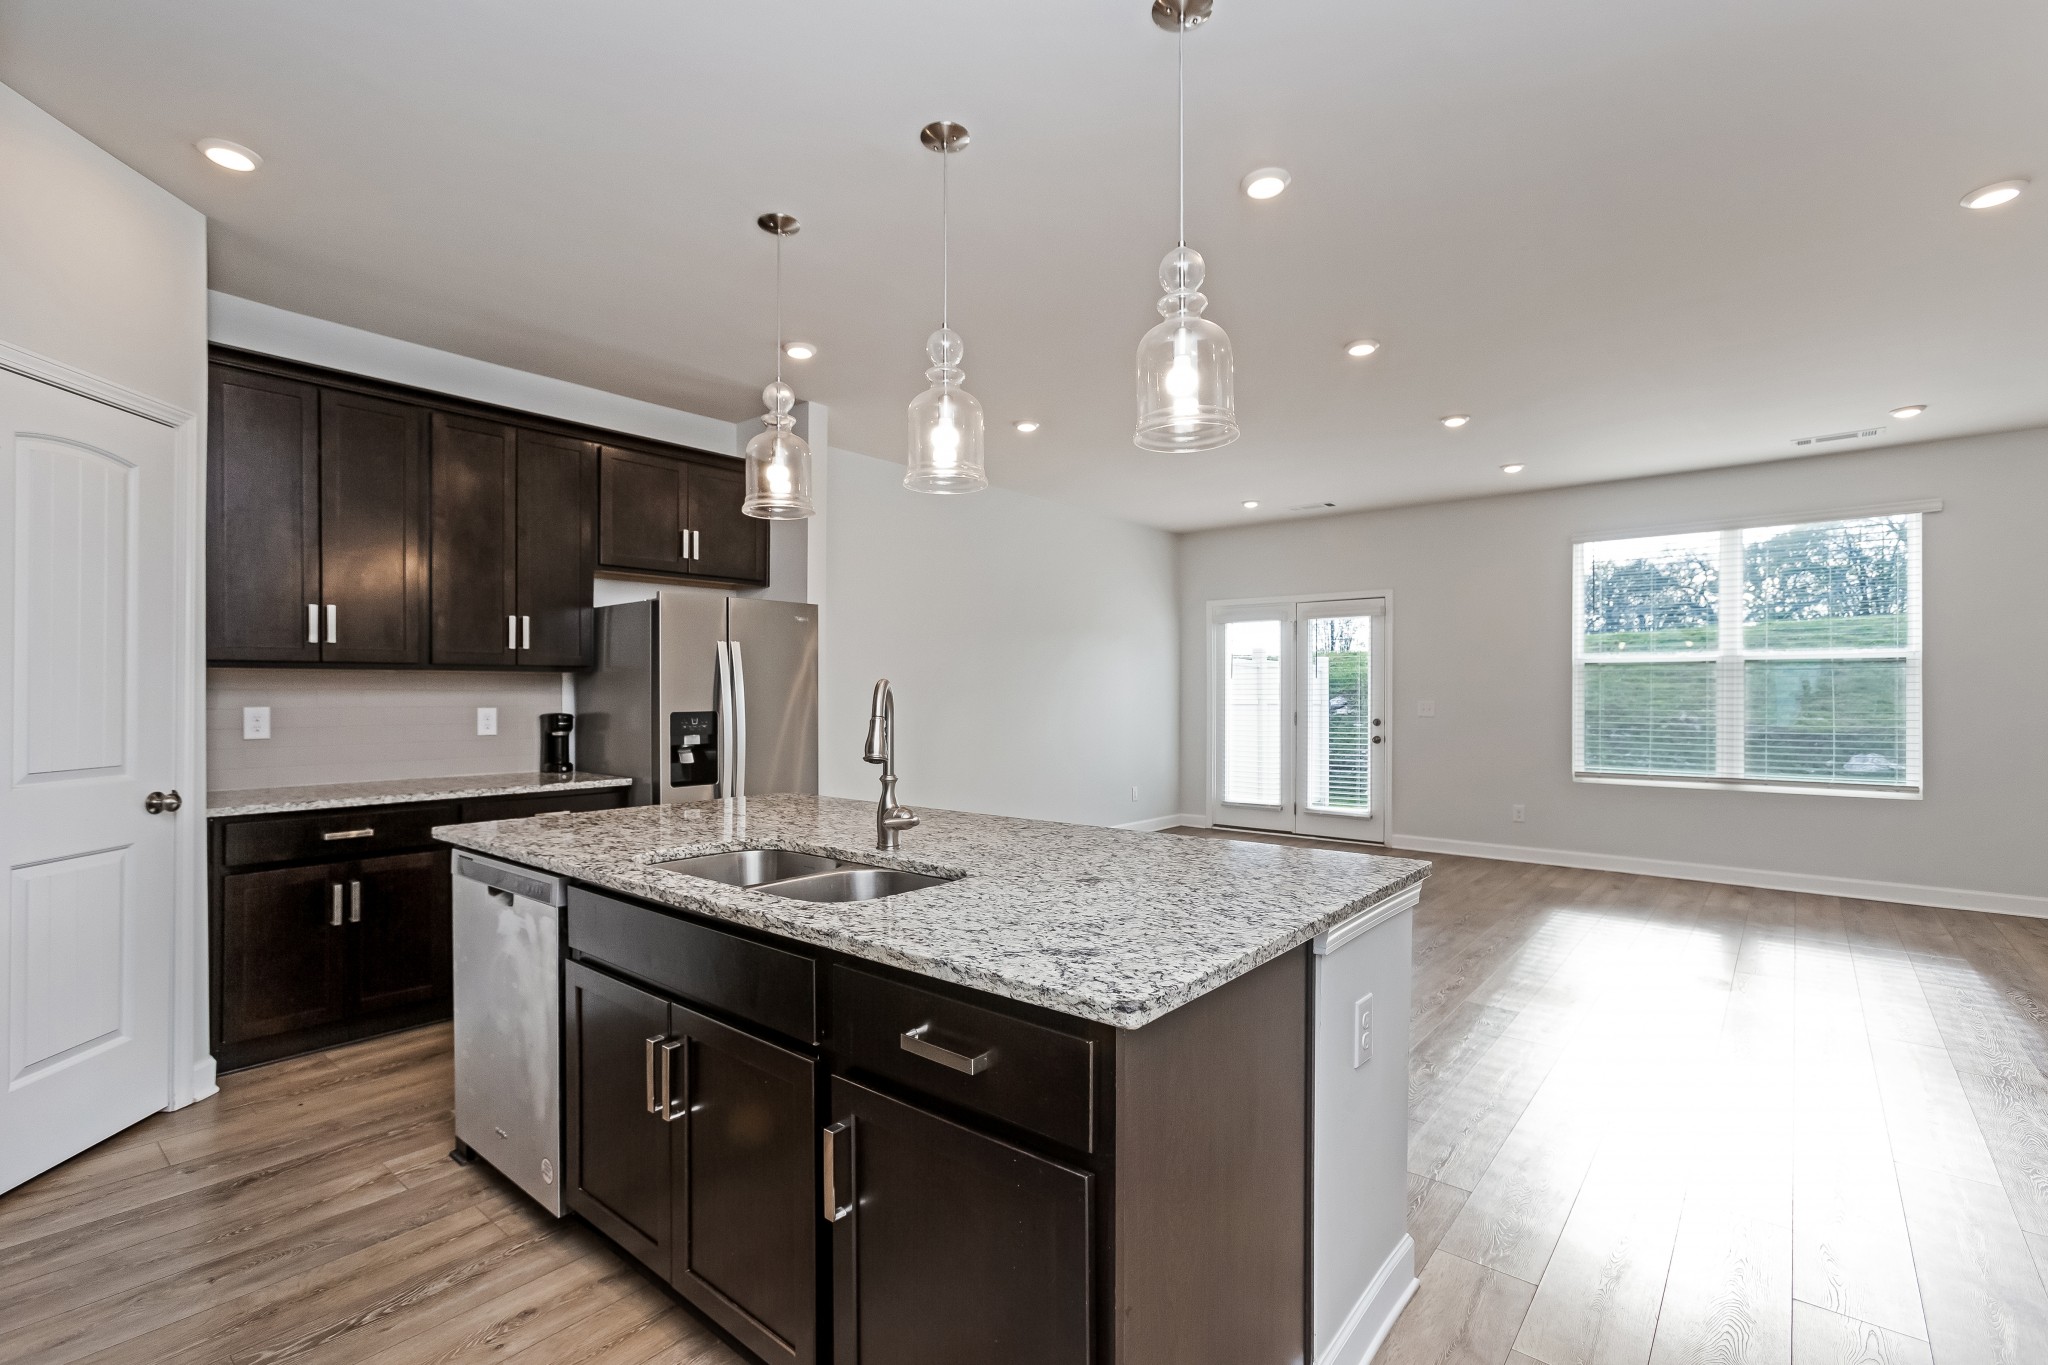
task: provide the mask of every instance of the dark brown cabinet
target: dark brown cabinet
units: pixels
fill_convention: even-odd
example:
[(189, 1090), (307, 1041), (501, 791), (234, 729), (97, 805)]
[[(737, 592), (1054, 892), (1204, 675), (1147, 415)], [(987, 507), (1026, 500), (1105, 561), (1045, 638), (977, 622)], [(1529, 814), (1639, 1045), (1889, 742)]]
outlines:
[(320, 532), (319, 389), (314, 385), (280, 377), (216, 366), (212, 372), (209, 407), (207, 611), (210, 659), (226, 662), (313, 663), (320, 661)]
[(334, 866), (319, 865), (228, 875), (222, 885), (218, 959), (223, 973), (218, 1041), (232, 1046), (342, 1023), (348, 1006), (347, 953), (343, 899), (347, 891)]
[(831, 1084), (832, 1169), (827, 1176), (835, 1205), (832, 1238), (834, 1365), (901, 1365), (906, 1362), (973, 1361), (980, 1365), (1087, 1365), (1091, 1358), (1090, 1176), (835, 1076)]
[(594, 577), (600, 570), (747, 586), (767, 583), (767, 524), (742, 515), (743, 465), (732, 458), (649, 442), (604, 441), (606, 433), (245, 353), (216, 349), (210, 393), (208, 525), (208, 659), (227, 664), (578, 668), (592, 662)]
[(321, 392), (320, 454), (321, 662), (394, 665), (424, 664), (428, 656), (428, 574), (426, 520), (428, 477), (426, 412), (410, 405), (336, 390)]
[(815, 1197), (815, 1060), (658, 996), (583, 962), (571, 961), (564, 972), (568, 1203), (765, 1360), (807, 1365), (816, 1360), (819, 1219)]
[(738, 462), (702, 463), (606, 445), (600, 451), (599, 564), (604, 568), (635, 573), (747, 583), (767, 583), (768, 523), (743, 515), (744, 479)]
[(358, 1017), (445, 1001), (450, 973), (451, 887), (447, 856), (432, 851), (362, 861), (349, 868), (348, 919), (355, 940), (350, 1012)]

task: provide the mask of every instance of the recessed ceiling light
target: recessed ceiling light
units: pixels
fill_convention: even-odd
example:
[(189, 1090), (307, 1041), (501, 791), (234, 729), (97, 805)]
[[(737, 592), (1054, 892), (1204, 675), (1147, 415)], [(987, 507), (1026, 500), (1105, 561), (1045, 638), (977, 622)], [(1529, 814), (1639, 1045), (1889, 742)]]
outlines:
[(197, 142), (196, 147), (213, 163), (223, 168), (240, 173), (252, 172), (260, 166), (262, 158), (252, 150), (239, 144), (216, 138), (208, 138)]
[(1258, 508), (1260, 504), (1257, 500), (1247, 500), (1242, 503), (1243, 509), (1250, 510)]
[(1509, 463), (1501, 466), (1502, 472), (1510, 475), (1517, 474), (1523, 471), (1525, 467), (1522, 463)]
[(1039, 429), (1041, 423), (1031, 420), (1020, 420), (1013, 423), (1014, 428), (1019, 432), (1025, 434), (1031, 434)]
[(1917, 417), (1927, 410), (1927, 404), (1912, 404), (1890, 410), (1889, 415), (1897, 419), (1906, 420)]
[(1961, 200), (1962, 207), (1979, 210), (1994, 208), (2010, 202), (2018, 197), (2027, 187), (2030, 182), (2025, 179), (2012, 179), (1988, 185), (1973, 191)]
[(1374, 354), (1381, 346), (1376, 340), (1361, 339), (1346, 344), (1345, 354), (1354, 358), (1361, 358)]
[(818, 349), (816, 345), (806, 341), (792, 340), (785, 343), (783, 350), (784, 355), (791, 360), (804, 361), (811, 359), (817, 354)]
[(1291, 176), (1284, 168), (1267, 167), (1255, 170), (1246, 175), (1241, 183), (1242, 191), (1253, 200), (1269, 200), (1281, 194), (1290, 184)]
[(1451, 414), (1438, 419), (1444, 427), (1454, 429), (1460, 428), (1468, 423), (1470, 419), (1468, 415), (1460, 414)]

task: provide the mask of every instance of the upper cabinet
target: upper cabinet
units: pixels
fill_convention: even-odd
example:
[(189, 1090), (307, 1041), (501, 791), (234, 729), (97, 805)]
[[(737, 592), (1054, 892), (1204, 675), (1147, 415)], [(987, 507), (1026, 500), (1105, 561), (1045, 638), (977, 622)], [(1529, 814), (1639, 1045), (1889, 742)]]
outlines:
[(701, 462), (608, 445), (601, 448), (599, 547), (599, 566), (614, 572), (757, 585), (768, 582), (768, 523), (743, 515), (744, 482), (741, 461)]
[(600, 571), (750, 586), (767, 582), (767, 526), (740, 513), (743, 463), (729, 457), (607, 437), (605, 433), (228, 351), (216, 355), (209, 402), (208, 658), (217, 663), (574, 669), (590, 664), (594, 645), (593, 578)]

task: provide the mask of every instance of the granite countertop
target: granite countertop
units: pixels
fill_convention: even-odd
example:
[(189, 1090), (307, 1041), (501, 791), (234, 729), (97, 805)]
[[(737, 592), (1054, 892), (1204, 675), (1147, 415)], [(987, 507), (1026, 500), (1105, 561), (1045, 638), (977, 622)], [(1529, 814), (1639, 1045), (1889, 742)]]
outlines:
[(581, 771), (569, 774), (547, 774), (533, 772), (408, 779), (359, 783), (325, 784), (208, 793), (207, 817), (299, 812), (453, 799), (478, 798), (630, 786), (633, 779)]
[[(876, 852), (872, 801), (782, 795), (437, 827), (435, 836), (456, 846), (670, 906), (1123, 1028), (1141, 1026), (1424, 880), (1429, 863), (1310, 848), (1140, 832), (918, 808), (921, 826), (904, 832), (899, 855)], [(869, 902), (826, 904), (788, 899), (653, 867), (655, 862), (744, 847), (775, 847), (962, 879)]]

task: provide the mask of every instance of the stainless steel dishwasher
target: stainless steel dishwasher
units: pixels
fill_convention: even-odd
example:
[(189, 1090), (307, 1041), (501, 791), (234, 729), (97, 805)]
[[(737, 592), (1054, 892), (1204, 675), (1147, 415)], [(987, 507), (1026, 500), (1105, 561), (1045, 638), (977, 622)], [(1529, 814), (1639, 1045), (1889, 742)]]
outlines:
[(458, 850), (453, 861), (453, 982), (456, 1160), (480, 1156), (557, 1217), (564, 1212), (560, 1181), (562, 1134), (560, 1098), (560, 928), (567, 883), (553, 877)]

